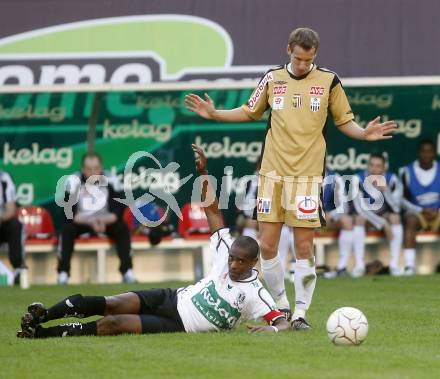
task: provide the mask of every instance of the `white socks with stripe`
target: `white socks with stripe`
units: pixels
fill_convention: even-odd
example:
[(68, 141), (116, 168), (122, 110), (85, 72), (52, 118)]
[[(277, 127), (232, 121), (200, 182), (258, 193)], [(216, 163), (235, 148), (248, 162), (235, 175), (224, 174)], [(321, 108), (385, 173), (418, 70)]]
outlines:
[(413, 248), (407, 248), (409, 249), (404, 249), (405, 265), (405, 267), (415, 268), (416, 256), (416, 250)]
[(393, 233), (393, 238), (390, 242), (390, 270), (399, 270), (399, 266), (400, 254), (403, 238), (403, 228), (402, 224), (397, 224), (395, 225), (391, 225), (392, 235)]
[(261, 267), (268, 290), (274, 300), (276, 304), (279, 309), (290, 309), (290, 306), (287, 297), (285, 289), (284, 276), (284, 270), (278, 253), (275, 258), (267, 260), (261, 258)]
[(365, 269), (365, 263), (364, 259), (365, 255), (365, 242), (366, 236), (365, 227), (360, 225), (355, 225), (353, 229), (353, 240), (354, 244), (355, 262), (355, 266), (354, 270), (359, 269)]
[(339, 260), (336, 268), (339, 270), (346, 269), (350, 255), (353, 245), (353, 230), (347, 230), (341, 229), (338, 240), (339, 250)]
[(293, 320), (300, 318), (305, 318), (305, 314), (311, 303), (311, 302), (316, 284), (316, 278), (315, 261), (314, 257), (309, 259), (296, 259), (294, 280), (295, 296), (295, 309), (291, 319)]

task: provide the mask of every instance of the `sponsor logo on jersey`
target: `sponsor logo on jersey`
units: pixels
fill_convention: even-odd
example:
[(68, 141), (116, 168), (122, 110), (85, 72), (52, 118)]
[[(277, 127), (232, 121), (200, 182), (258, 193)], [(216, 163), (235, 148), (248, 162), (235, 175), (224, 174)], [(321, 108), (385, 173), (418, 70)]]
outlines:
[(285, 85), (280, 85), (278, 86), (274, 86), (273, 89), (273, 95), (283, 95), (285, 94), (287, 90), (287, 86)]
[(318, 196), (296, 196), (296, 201), (297, 219), (307, 220), (314, 219), (318, 219)]
[(283, 80), (279, 81), (275, 81), (274, 84), (278, 85), (282, 85), (287, 84), (287, 81), (281, 81)]
[(312, 86), (311, 85), (309, 94), (315, 96), (323, 96), (325, 91), (325, 88), (321, 86)]
[(265, 75), (256, 88), (249, 99), (247, 104), (250, 109), (254, 110), (255, 107), (264, 90), (266, 85), (268, 82), (273, 80), (273, 76), (271, 72), (270, 72)]
[(279, 110), (284, 109), (284, 97), (281, 96), (277, 96), (273, 98), (273, 102), (272, 107), (273, 110)]
[(301, 96), (300, 94), (294, 94), (293, 97), (292, 101), (293, 103), (293, 108), (297, 109), (300, 108), (302, 103)]
[(211, 280), (201, 291), (192, 297), (192, 302), (198, 311), (212, 324), (221, 329), (232, 329), (235, 325), (241, 316), (240, 310), (234, 307), (226, 300), (219, 295), (215, 287), (215, 283)]
[(267, 198), (260, 198), (260, 196), (257, 200), (257, 212), (260, 213), (265, 214), (269, 214), (271, 210), (271, 199)]
[(310, 102), (310, 108), (312, 112), (318, 112), (320, 109), (320, 98), (315, 97), (311, 97)]
[(440, 197), (439, 193), (435, 192), (426, 192), (428, 193), (421, 194), (416, 196), (417, 203), (421, 205), (421, 206), (425, 206), (427, 207), (439, 203), (439, 197)]

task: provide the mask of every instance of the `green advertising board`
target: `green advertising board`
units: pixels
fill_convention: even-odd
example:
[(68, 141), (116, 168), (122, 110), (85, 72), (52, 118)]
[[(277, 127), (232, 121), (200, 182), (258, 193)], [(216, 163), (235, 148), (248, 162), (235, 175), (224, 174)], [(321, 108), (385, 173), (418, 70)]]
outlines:
[[(165, 188), (175, 196), (180, 206), (190, 201), (194, 180), (194, 176), (182, 185), (179, 181), (194, 173), (194, 163), (190, 145), (195, 142), (203, 147), (209, 159), (210, 173), (218, 179), (218, 189), (223, 184), (230, 194), (229, 200), (224, 198), (223, 206), (230, 209), (228, 218), (232, 218), (237, 193), (243, 192), (249, 175), (253, 174), (262, 148), (267, 120), (240, 124), (226, 124), (204, 120), (184, 108), (184, 98), (188, 91), (145, 91), (99, 92), (68, 92), (0, 94), (0, 146), (2, 150), (1, 169), (11, 174), (17, 186), (18, 202), (23, 205), (36, 204), (44, 205), (55, 211), (54, 199), (57, 182), (61, 177), (79, 170), (81, 157), (90, 147), (102, 155), (105, 169), (118, 176), (121, 185), (131, 182), (135, 195), (139, 196), (149, 190)], [(415, 159), (418, 141), (426, 136), (433, 139), (440, 155), (440, 85), (421, 85), (413, 86), (353, 87), (345, 88), (357, 120), (361, 126), (380, 114), (382, 120), (395, 119), (399, 127), (393, 139), (375, 143), (355, 141), (343, 135), (329, 122), (326, 133), (328, 144), (327, 166), (331, 169), (345, 174), (364, 169), (370, 152), (387, 152), (389, 159), (390, 169), (394, 171)], [(219, 108), (228, 109), (245, 104), (253, 88), (244, 89), (208, 90), (209, 94)], [(124, 167), (131, 154), (140, 151), (150, 152), (164, 168), (172, 162), (179, 164), (173, 170), (156, 172), (150, 175), (140, 175), (155, 164), (151, 158), (145, 157), (136, 162), (130, 178), (124, 178)]]

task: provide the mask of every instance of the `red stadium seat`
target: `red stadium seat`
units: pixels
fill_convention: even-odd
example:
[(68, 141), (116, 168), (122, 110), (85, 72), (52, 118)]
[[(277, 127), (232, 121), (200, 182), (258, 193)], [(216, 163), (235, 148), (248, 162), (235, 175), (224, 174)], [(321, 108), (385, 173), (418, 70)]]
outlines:
[(124, 211), (123, 215), (123, 219), (124, 221), (127, 225), (131, 233), (133, 231), (134, 227), (133, 215), (130, 208), (128, 206)]
[(55, 242), (55, 230), (52, 218), (49, 212), (45, 208), (36, 206), (24, 206), (22, 207), (18, 207), (16, 213), (18, 218), (23, 225), (26, 233), (27, 240), (42, 240), (48, 241)]
[(179, 220), (178, 230), (180, 235), (185, 238), (209, 238), (210, 234), (209, 224), (204, 211), (200, 203), (188, 203), (183, 206), (182, 211), (182, 220)]

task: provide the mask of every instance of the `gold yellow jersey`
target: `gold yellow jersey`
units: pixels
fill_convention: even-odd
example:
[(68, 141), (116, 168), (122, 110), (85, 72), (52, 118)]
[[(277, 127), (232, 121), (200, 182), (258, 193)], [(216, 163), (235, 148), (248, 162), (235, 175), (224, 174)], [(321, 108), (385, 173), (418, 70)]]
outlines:
[(329, 112), (332, 115), (335, 125), (339, 126), (348, 122), (354, 118), (347, 98), (338, 76), (333, 72), (313, 65), (312, 70), (302, 77), (295, 77), (288, 69), (288, 64), (269, 70), (263, 77), (253, 92), (247, 103), (241, 107), (252, 119), (259, 120), (267, 109), (271, 108), (264, 147), (260, 175), (267, 175), (271, 173), (283, 177), (293, 177), (306, 176), (311, 177), (322, 176), (324, 171), (326, 150), (325, 129)]

